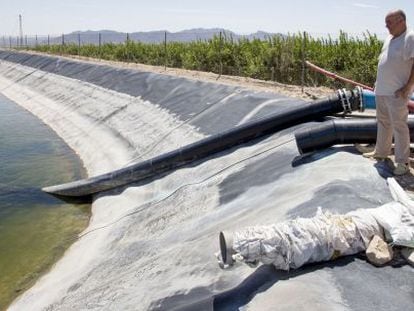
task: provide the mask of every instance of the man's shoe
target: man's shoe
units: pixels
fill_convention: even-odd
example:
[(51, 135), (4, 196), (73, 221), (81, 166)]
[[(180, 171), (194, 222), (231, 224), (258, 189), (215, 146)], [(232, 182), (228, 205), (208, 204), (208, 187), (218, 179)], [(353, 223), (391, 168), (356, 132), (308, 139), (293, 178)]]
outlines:
[(405, 174), (409, 172), (409, 168), (408, 164), (404, 164), (398, 163), (396, 167), (393, 171), (393, 174), (397, 176), (400, 176)]
[(375, 150), (374, 151), (365, 153), (363, 153), (363, 157), (368, 158), (372, 158), (378, 160), (384, 160), (388, 159), (388, 156), (381, 156), (377, 154)]

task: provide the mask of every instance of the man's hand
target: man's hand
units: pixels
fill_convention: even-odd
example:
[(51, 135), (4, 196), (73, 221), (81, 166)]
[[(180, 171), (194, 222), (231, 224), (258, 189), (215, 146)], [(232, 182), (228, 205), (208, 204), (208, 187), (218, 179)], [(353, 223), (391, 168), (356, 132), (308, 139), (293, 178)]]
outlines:
[(412, 93), (414, 85), (414, 59), (413, 61), (413, 65), (412, 65), (409, 79), (405, 85), (394, 93), (396, 97), (400, 97), (403, 99), (409, 99)]
[(395, 92), (395, 96), (404, 99), (408, 99), (410, 96), (412, 92), (411, 87), (407, 86), (405, 86)]

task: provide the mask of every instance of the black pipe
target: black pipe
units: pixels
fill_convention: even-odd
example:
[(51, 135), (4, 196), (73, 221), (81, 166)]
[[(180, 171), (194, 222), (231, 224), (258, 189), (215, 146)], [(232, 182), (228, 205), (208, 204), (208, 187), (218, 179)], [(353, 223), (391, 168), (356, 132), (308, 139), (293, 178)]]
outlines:
[[(304, 103), (299, 107), (291, 107), (281, 112), (259, 120), (250, 122), (232, 129), (228, 130), (223, 133), (211, 136), (189, 145), (156, 157), (109, 173), (87, 179), (59, 185), (43, 188), (43, 191), (59, 196), (80, 197), (84, 197), (131, 183), (143, 180), (185, 165), (191, 162), (202, 159), (206, 157), (240, 144), (265, 135), (305, 122), (309, 121), (329, 115), (340, 113), (344, 111), (344, 97), (339, 92), (327, 98), (311, 102)], [(348, 91), (344, 94), (347, 98), (346, 102), (349, 103), (347, 110), (360, 110), (362, 104), (360, 98), (360, 91), (356, 89), (353, 91)]]
[[(338, 144), (371, 143), (375, 143), (377, 132), (377, 122), (375, 119), (367, 120), (357, 119), (359, 120), (347, 119), (333, 119), (309, 128), (301, 130), (295, 133), (296, 143), (300, 154), (304, 154), (321, 150), (332, 146)], [(414, 118), (408, 118), (408, 124), (410, 131), (410, 137), (414, 138)]]

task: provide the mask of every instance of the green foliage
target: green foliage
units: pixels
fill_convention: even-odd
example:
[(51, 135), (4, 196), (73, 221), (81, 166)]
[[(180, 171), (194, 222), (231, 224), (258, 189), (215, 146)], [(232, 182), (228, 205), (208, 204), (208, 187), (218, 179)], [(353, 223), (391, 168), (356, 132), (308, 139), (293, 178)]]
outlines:
[[(113, 60), (212, 72), (227, 75), (236, 75), (266, 80), (272, 80), (283, 83), (301, 85), (302, 79), (303, 59), (308, 60), (321, 67), (359, 82), (369, 85), (373, 85), (376, 74), (377, 59), (381, 49), (382, 43), (376, 36), (366, 32), (362, 38), (349, 37), (345, 32), (341, 31), (338, 39), (326, 38), (314, 38), (304, 33), (285, 36), (274, 36), (264, 40), (255, 39), (251, 40), (244, 39), (236, 40), (230, 35), (217, 36), (207, 41), (200, 40), (191, 42), (172, 42), (157, 44), (148, 44), (140, 42), (127, 41), (121, 44), (106, 43), (100, 46), (88, 44), (80, 47), (76, 44), (56, 45), (39, 45), (33, 48), (40, 51), (58, 54), (68, 54)], [(311, 72), (306, 68), (304, 77), (305, 84), (322, 85), (336, 88), (338, 83), (329, 79), (318, 73)]]

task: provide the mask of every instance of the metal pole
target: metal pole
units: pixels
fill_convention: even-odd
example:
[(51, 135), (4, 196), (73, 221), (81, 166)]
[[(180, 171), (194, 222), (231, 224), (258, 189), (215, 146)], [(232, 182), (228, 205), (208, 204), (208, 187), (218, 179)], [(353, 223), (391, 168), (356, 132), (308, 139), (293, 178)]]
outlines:
[(62, 34), (62, 38), (61, 47), (59, 49), (59, 53), (62, 55), (64, 53), (65, 39), (64, 34)]
[(19, 16), (19, 28), (20, 44), (21, 48), (23, 45), (23, 34), (22, 21), (22, 17), (20, 13)]
[(220, 77), (222, 74), (222, 70), (223, 66), (222, 61), (222, 33), (220, 30), (220, 54), (219, 52), (220, 58)]
[(101, 51), (102, 39), (102, 35), (103, 34), (99, 33), (99, 40), (98, 38), (99, 44), (98, 49), (99, 59), (101, 59)]
[(127, 33), (126, 36), (126, 59), (128, 63), (129, 61), (129, 42), (130, 38), (129, 37), (129, 33)]
[(301, 80), (301, 90), (302, 94), (304, 91), (305, 75), (305, 71), (306, 65), (305, 67), (306, 51), (306, 33), (304, 30), (303, 35), (302, 53), (302, 63)]
[(36, 33), (35, 38), (35, 46), (37, 49), (38, 45), (38, 37)]
[(78, 56), (80, 56), (81, 44), (81, 37), (79, 32), (78, 34)]
[(219, 36), (219, 77), (218, 75), (217, 80), (221, 77), (222, 73), (222, 71), (223, 67), (221, 53), (222, 55), (222, 31), (220, 31)]
[(50, 35), (48, 35), (47, 40), (48, 50), (50, 47)]
[(164, 39), (164, 68), (166, 72), (167, 64), (167, 33), (165, 30)]
[(10, 35), (9, 37), (9, 47), (11, 50), (12, 46), (12, 39)]

